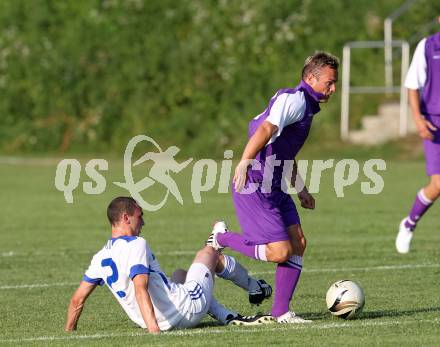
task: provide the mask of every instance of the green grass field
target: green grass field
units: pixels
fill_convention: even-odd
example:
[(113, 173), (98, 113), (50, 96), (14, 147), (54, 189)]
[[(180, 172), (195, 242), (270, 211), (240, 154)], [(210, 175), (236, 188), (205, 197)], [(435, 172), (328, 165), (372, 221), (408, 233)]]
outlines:
[[(63, 333), (66, 308), (71, 295), (94, 253), (101, 248), (110, 234), (105, 215), (106, 206), (113, 197), (127, 193), (110, 182), (123, 179), (122, 164), (110, 162), (110, 170), (106, 173), (107, 187), (102, 195), (86, 195), (79, 189), (73, 192), (74, 204), (66, 204), (62, 193), (53, 188), (56, 162), (0, 164), (0, 204), (1, 208), (0, 277), (0, 345), (101, 345), (226, 346), (288, 346), (440, 346), (440, 261), (440, 231), (439, 206), (434, 206), (420, 223), (410, 255), (401, 256), (393, 249), (397, 224), (408, 210), (417, 191), (426, 181), (423, 162), (387, 162), (387, 172), (382, 172), (386, 186), (380, 195), (363, 195), (360, 191), (360, 180), (345, 190), (345, 198), (337, 198), (333, 189), (333, 171), (324, 172), (319, 192), (315, 196), (318, 205), (315, 211), (299, 210), (309, 247), (304, 260), (304, 270), (291, 306), (298, 314), (315, 321), (310, 325), (283, 326), (274, 324), (250, 328), (217, 326), (209, 316), (198, 329), (174, 331), (155, 336), (149, 335), (132, 324), (106, 288), (98, 288), (89, 299), (80, 320), (77, 333)], [(208, 236), (212, 222), (219, 217), (226, 219), (233, 231), (238, 227), (229, 194), (218, 194), (215, 190), (202, 194), (202, 204), (194, 204), (189, 189), (190, 171), (176, 177), (184, 200), (183, 207), (171, 198), (165, 207), (154, 213), (145, 213), (146, 225), (142, 235), (147, 239), (168, 275), (177, 267), (188, 267), (195, 252)], [(364, 312), (358, 320), (346, 321), (330, 316), (325, 307), (325, 293), (330, 284), (339, 279), (353, 279), (363, 286), (366, 296)], [(245, 292), (222, 280), (217, 280), (215, 292), (220, 301), (244, 314), (270, 310), (271, 300), (257, 308), (249, 306)], [(275, 265), (254, 261), (233, 253), (253, 273), (273, 284)], [(161, 189), (143, 192), (149, 200), (160, 199)], [(80, 183), (87, 180), (83, 171)]]

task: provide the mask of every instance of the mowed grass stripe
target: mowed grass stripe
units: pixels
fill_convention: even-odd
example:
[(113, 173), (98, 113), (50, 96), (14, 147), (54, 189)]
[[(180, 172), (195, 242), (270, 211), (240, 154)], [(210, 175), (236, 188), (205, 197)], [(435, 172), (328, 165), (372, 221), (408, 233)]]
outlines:
[[(360, 194), (361, 177), (352, 187), (347, 188), (343, 199), (335, 198), (333, 172), (323, 173), (320, 192), (315, 197), (318, 202), (317, 211), (300, 211), (305, 230), (309, 230), (309, 244), (304, 275), (295, 294), (294, 310), (314, 320), (313, 326), (272, 325), (253, 327), (218, 327), (208, 318), (199, 328), (152, 336), (134, 326), (106, 289), (96, 291), (88, 302), (77, 332), (69, 334), (63, 332), (67, 303), (92, 255), (100, 248), (109, 235), (106, 214), (107, 203), (116, 196), (125, 195), (126, 191), (109, 184), (102, 196), (92, 196), (82, 193), (82, 183), (89, 180), (82, 169), (80, 183), (74, 193), (74, 204), (65, 204), (63, 194), (54, 188), (55, 166), (36, 166), (2, 165), (1, 200), (5, 223), (0, 248), (0, 273), (5, 280), (0, 284), (1, 309), (0, 328), (0, 345), (60, 345), (117, 346), (125, 344), (135, 345), (186, 346), (228, 346), (293, 345), (304, 344), (315, 346), (341, 345), (372, 346), (440, 346), (440, 327), (439, 316), (438, 276), (440, 266), (438, 205), (433, 206), (421, 223), (414, 250), (407, 256), (400, 256), (393, 251), (396, 224), (408, 210), (416, 192), (425, 182), (423, 162), (407, 163), (392, 162), (384, 174), (385, 190), (378, 196)], [(174, 176), (186, 203), (182, 206), (171, 198), (161, 210), (147, 216), (145, 235), (167, 273), (178, 267), (187, 268), (195, 254), (195, 250), (208, 235), (213, 219), (221, 216), (231, 221), (233, 227), (238, 228), (230, 194), (218, 194), (216, 187), (202, 196), (203, 204), (194, 204), (190, 193), (191, 170)], [(350, 278), (362, 284), (366, 292), (368, 309), (358, 320), (348, 322), (332, 317), (327, 313), (323, 298), (330, 283), (343, 278)], [(216, 291), (219, 301), (246, 315), (255, 313), (254, 308), (249, 306), (246, 293), (225, 281), (217, 281)], [(271, 274), (260, 276), (273, 281), (274, 264), (253, 261), (235, 253), (236, 258), (256, 274), (267, 271)], [(122, 165), (116, 166), (112, 162), (105, 176), (107, 182), (123, 180)], [(162, 189), (144, 191), (144, 198), (152, 202), (161, 200)], [(273, 301), (268, 300), (258, 309), (268, 312)]]
[[(391, 270), (410, 269), (431, 268), (435, 268), (440, 267), (440, 264), (436, 264), (415, 264), (393, 265), (386, 265), (380, 266), (362, 267), (340, 268), (321, 269), (320, 268), (312, 269), (314, 268), (308, 269), (303, 269), (302, 272), (309, 273), (320, 273), (337, 272), (360, 271), (386, 271)], [(253, 275), (272, 274), (276, 271), (263, 271), (261, 272), (249, 272)]]
[[(303, 272), (310, 273), (320, 273), (337, 272), (360, 271), (384, 271), (406, 269), (434, 268), (440, 267), (440, 264), (406, 264), (404, 265), (390, 265), (371, 267), (360, 267), (346, 268), (314, 269), (304, 269)], [(78, 285), (79, 282), (66, 282), (64, 283), (50, 283), (30, 284), (8, 285), (0, 286), (0, 290), (19, 289), (31, 289), (35, 288), (56, 287), (71, 286)], [(265, 271), (263, 272), (250, 272), (251, 275), (272, 274), (276, 271)]]
[[(63, 252), (49, 253), (38, 252), (30, 253), (19, 252), (11, 251), (0, 253), (0, 257), (17, 257), (30, 256), (37, 257), (42, 256), (40, 257), (57, 256), (64, 255), (70, 252), (70, 251)], [(187, 250), (189, 251), (168, 251), (170, 252), (162, 251), (154, 252), (155, 255), (176, 256), (188, 255), (195, 256), (197, 251), (193, 251)], [(91, 251), (75, 251), (75, 255), (89, 254), (91, 255), (95, 252)]]
[[(403, 324), (409, 325), (412, 324), (440, 324), (440, 318), (426, 319), (422, 320), (418, 319), (404, 320), (378, 321), (360, 321), (360, 320), (349, 322), (325, 323), (321, 324), (317, 323), (307, 324), (276, 325), (273, 322), (274, 327), (270, 328), (260, 326), (252, 328), (245, 328), (219, 329), (196, 329), (178, 330), (166, 332), (163, 336), (188, 336), (231, 333), (248, 334), (246, 333), (270, 332), (284, 330), (312, 330), (331, 329), (368, 327), (391, 326)], [(135, 333), (112, 333), (104, 334), (82, 335), (56, 336), (39, 336), (26, 338), (10, 339), (0, 340), (0, 343), (17, 343), (28, 342), (49, 341), (72, 340), (103, 339), (107, 338), (128, 337), (145, 337), (150, 336), (145, 332), (139, 332)]]
[(0, 290), (19, 289), (35, 289), (39, 288), (56, 287), (72, 286), (80, 284), (78, 280), (77, 282), (67, 283), (47, 283), (31, 284), (11, 285), (0, 286)]

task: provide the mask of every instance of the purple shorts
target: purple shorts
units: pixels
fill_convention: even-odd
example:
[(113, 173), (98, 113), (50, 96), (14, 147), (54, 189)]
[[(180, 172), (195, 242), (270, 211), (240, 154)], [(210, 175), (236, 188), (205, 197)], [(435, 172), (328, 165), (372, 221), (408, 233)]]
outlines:
[(280, 189), (273, 188), (272, 193), (263, 193), (259, 190), (251, 194), (238, 194), (232, 186), (233, 200), (238, 220), (244, 236), (245, 242), (249, 245), (265, 244), (273, 242), (288, 240), (290, 239), (287, 229), (289, 225), (300, 224), (300, 219), (294, 203), (291, 197)]
[(436, 175), (440, 174), (440, 116), (427, 116), (426, 118), (435, 126), (438, 128), (434, 133), (433, 131), (434, 138), (432, 141), (428, 140), (423, 141), (426, 163), (426, 174), (429, 176)]

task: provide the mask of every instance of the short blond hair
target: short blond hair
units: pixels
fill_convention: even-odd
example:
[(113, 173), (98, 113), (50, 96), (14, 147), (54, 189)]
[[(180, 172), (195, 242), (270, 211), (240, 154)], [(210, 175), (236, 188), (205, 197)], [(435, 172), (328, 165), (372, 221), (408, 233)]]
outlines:
[(305, 79), (309, 74), (313, 74), (315, 77), (319, 77), (321, 69), (327, 66), (333, 69), (337, 70), (339, 67), (339, 59), (335, 56), (329, 53), (322, 51), (313, 54), (306, 59), (302, 71), (302, 79)]

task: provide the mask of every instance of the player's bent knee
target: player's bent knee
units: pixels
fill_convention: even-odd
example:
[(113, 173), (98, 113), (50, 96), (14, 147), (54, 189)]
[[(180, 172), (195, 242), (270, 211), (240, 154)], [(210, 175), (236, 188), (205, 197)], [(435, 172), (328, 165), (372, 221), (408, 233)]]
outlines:
[(300, 241), (300, 242), (302, 249), (303, 254), (307, 246), (307, 241), (305, 237), (303, 237)]
[(288, 241), (281, 241), (279, 242), (278, 242), (266, 245), (266, 253), (267, 261), (273, 262), (276, 263), (282, 263), (287, 261), (294, 253), (294, 247), (292, 243)]
[(277, 263), (283, 263), (287, 261), (288, 261), (292, 254), (292, 252), (288, 249), (282, 249), (280, 250), (279, 250), (275, 253), (271, 254), (268, 258), (269, 261)]
[(434, 180), (433, 185), (433, 186), (437, 193), (437, 196), (440, 195), (440, 180)]

